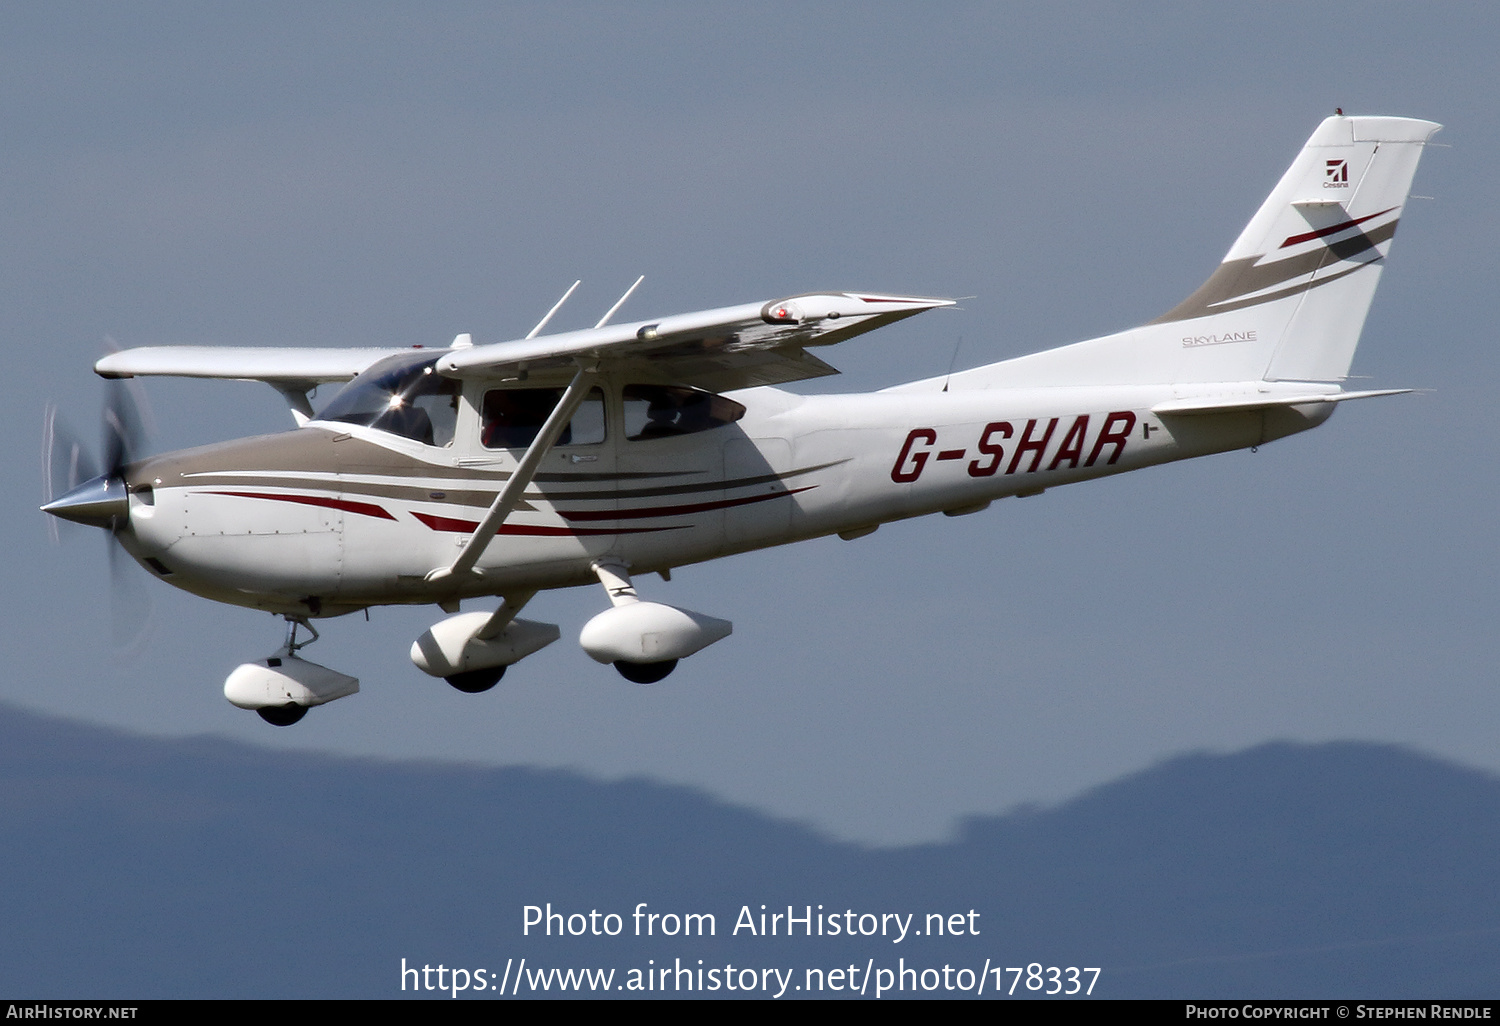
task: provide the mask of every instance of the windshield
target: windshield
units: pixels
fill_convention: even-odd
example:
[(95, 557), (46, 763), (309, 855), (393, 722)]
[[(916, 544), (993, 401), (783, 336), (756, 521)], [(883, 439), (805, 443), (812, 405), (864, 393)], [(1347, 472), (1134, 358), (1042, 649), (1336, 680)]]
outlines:
[(432, 446), (444, 447), (452, 443), (456, 426), (460, 389), (460, 382), (439, 375), (434, 368), (439, 355), (423, 352), (390, 356), (375, 363), (341, 389), (318, 415), (317, 419), (368, 426)]

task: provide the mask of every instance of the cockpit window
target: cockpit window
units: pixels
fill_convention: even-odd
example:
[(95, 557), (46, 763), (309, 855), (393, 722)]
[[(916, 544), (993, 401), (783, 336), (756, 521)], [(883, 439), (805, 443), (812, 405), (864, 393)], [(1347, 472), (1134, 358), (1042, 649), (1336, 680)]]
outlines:
[(734, 401), (709, 392), (680, 386), (628, 385), (623, 389), (625, 430), (627, 439), (641, 440), (690, 434), (730, 424), (742, 418), (746, 411), (745, 407)]
[[(535, 439), (566, 390), (559, 388), (508, 388), (489, 390), (484, 397), (481, 416), (481, 442), (487, 449), (525, 449)], [(555, 444), (560, 445), (597, 444), (605, 440), (604, 396), (601, 389), (593, 388), (588, 393), (568, 424), (564, 427)]]
[(377, 362), (342, 388), (319, 414), (317, 419), (368, 426), (432, 446), (444, 447), (452, 443), (455, 431), (461, 386), (459, 381), (441, 376), (435, 370), (437, 355), (422, 354), (397, 354)]

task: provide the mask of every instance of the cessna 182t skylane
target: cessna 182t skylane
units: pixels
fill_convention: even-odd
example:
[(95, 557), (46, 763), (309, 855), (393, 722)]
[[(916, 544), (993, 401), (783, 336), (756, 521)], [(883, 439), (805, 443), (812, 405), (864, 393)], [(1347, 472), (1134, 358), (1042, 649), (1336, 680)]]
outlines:
[[(44, 505), (50, 515), (107, 528), (152, 575), (200, 596), (277, 613), (288, 621), (287, 641), (272, 657), (236, 668), (223, 687), (228, 700), (282, 726), (358, 687), (356, 679), (299, 658), (298, 627), (379, 604), (436, 604), (450, 615), (415, 640), (410, 657), (424, 671), (472, 693), (494, 686), (508, 666), (559, 638), (559, 627), (516, 617), (536, 591), (599, 582), (611, 604), (581, 629), (581, 647), (631, 680), (648, 684), (731, 631), (730, 622), (638, 597), (631, 576), (827, 534), (855, 539), (901, 517), (979, 512), (995, 500), (1190, 457), (1254, 446), (1322, 424), (1340, 401), (1405, 392), (1341, 390), (1421, 153), (1438, 124), (1409, 118), (1332, 116), (1323, 122), (1204, 285), (1146, 326), (872, 394), (798, 396), (771, 386), (836, 372), (811, 352), (952, 301), (863, 292), (820, 292), (621, 325), (608, 324), (617, 305), (592, 329), (542, 335), (555, 308), (526, 338), (476, 346), (466, 334), (441, 349), (138, 348), (107, 355), (94, 366), (104, 378), (162, 375), (266, 381), (286, 396), (298, 429), (135, 460), (116, 440), (105, 472)], [(349, 381), (315, 414), (308, 395), (319, 383)], [(461, 599), (500, 596), (496, 611), (459, 613)]]

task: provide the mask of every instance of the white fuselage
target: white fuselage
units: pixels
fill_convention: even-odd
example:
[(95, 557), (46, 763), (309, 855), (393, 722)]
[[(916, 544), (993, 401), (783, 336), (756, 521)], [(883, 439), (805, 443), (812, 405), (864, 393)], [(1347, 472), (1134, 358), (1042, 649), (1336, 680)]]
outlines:
[(971, 513), (990, 501), (1184, 458), (1256, 445), (1321, 423), (1332, 405), (1161, 417), (1151, 407), (1176, 397), (1172, 386), (940, 390), (919, 385), (878, 393), (802, 397), (769, 387), (730, 394), (747, 408), (738, 422), (678, 436), (627, 440), (616, 379), (608, 381), (604, 441), (554, 447), (469, 580), (429, 582), (430, 571), (451, 564), (520, 458), (521, 452), (480, 445), (475, 390), (466, 389), (452, 442), (440, 448), (365, 427), (316, 421), (296, 431), (166, 454), (130, 467), (131, 514), (121, 540), (144, 566), (171, 584), (217, 600), (291, 614), (334, 615), (377, 604), (433, 602), (592, 583), (594, 561), (611, 556), (640, 574), (831, 533), (858, 534), (889, 521), (938, 512)]

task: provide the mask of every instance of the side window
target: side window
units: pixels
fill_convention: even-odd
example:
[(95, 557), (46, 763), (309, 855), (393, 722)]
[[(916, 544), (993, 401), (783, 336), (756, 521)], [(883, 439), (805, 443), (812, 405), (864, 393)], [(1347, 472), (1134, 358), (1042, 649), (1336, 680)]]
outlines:
[(628, 385), (623, 389), (625, 430), (627, 439), (641, 440), (689, 434), (707, 430), (736, 422), (746, 413), (745, 407), (734, 401), (709, 392), (680, 386)]
[[(524, 449), (534, 441), (546, 420), (564, 393), (564, 389), (516, 389), (493, 389), (485, 393), (481, 414), (481, 442), (484, 447), (494, 449)], [(604, 396), (601, 389), (593, 388), (587, 395), (569, 423), (559, 435), (556, 445), (600, 444), (605, 438)]]

